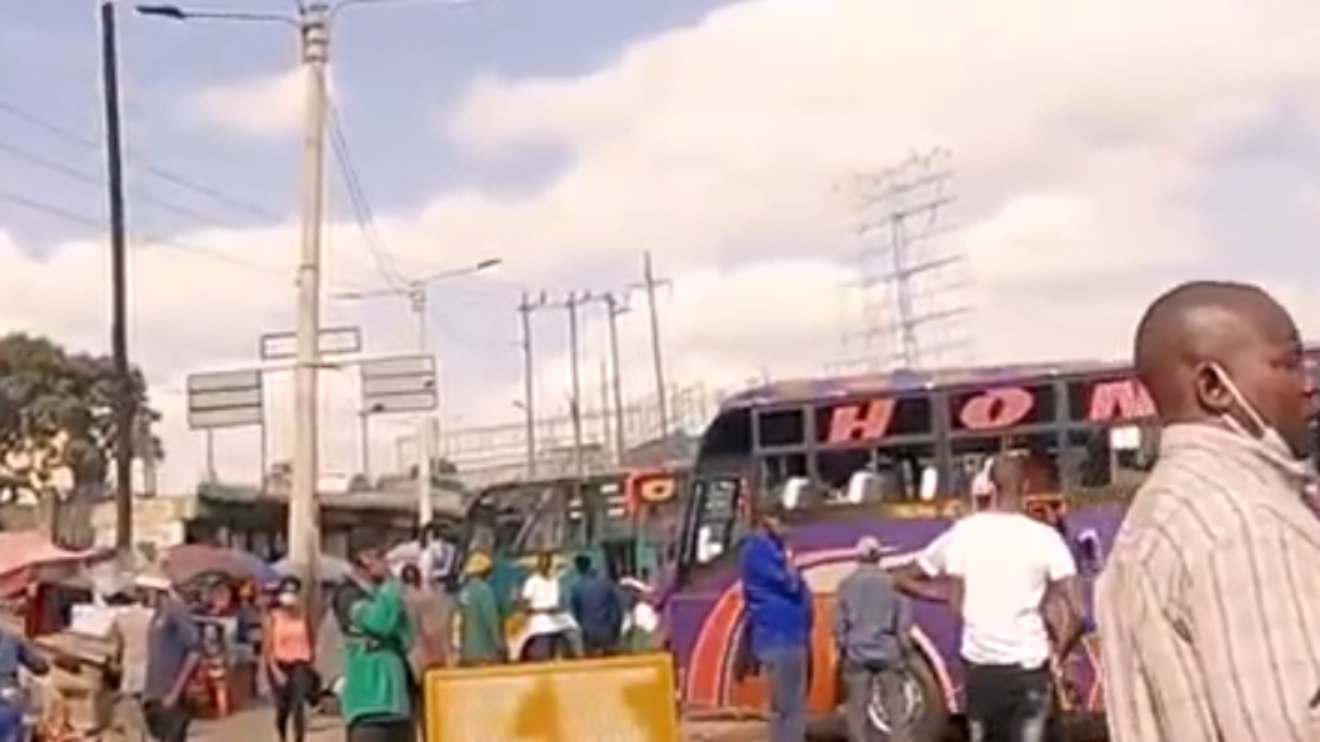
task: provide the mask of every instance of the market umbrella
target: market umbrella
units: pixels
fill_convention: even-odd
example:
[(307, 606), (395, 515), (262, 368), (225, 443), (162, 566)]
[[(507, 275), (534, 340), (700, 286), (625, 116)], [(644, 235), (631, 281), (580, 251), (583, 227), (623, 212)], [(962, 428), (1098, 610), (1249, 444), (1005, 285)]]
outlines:
[(200, 544), (185, 544), (171, 548), (165, 553), (163, 566), (166, 574), (176, 584), (188, 583), (203, 575), (214, 574), (238, 580), (252, 580), (261, 585), (279, 580), (279, 573), (255, 555), (241, 550)]
[[(323, 554), (318, 557), (317, 568), (318, 577), (322, 583), (338, 583), (347, 580), (352, 573), (352, 566), (348, 561), (338, 557)], [(295, 575), (295, 569), (287, 557), (272, 565), (274, 570), (281, 575)]]

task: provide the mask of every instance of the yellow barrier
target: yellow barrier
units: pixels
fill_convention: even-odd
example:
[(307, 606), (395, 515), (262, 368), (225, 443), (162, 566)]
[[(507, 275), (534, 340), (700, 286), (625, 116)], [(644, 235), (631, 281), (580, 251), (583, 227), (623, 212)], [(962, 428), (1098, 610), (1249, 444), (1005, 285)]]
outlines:
[(509, 665), (489, 668), (432, 670), (425, 675), (424, 699), (427, 722), (426, 742), (680, 742), (680, 728), (675, 700), (672, 658), (667, 654), (658, 653), (607, 659)]

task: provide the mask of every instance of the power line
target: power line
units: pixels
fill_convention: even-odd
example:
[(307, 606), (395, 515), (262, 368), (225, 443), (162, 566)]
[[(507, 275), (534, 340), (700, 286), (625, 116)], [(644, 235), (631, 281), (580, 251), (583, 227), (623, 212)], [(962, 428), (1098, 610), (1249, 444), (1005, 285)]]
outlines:
[(353, 161), (338, 109), (333, 103), (329, 108), (329, 131), (333, 152), (339, 167), (355, 218), (362, 233), (368, 250), (377, 269), (386, 281), (397, 288), (405, 286), (409, 283), (397, 268), (379, 232), (370, 203), (366, 196), (359, 173)]
[[(134, 157), (138, 161), (136, 168), (161, 180), (239, 211), (271, 221), (281, 221), (283, 217), (265, 208), (201, 183), (191, 178), (144, 161), (139, 157)], [(7, 101), (0, 100), (0, 112), (54, 136), (84, 148), (99, 151), (103, 145), (98, 139), (75, 131), (40, 115)]]
[[(105, 228), (104, 220), (100, 217), (77, 212), (61, 206), (10, 191), (0, 190), (0, 200), (13, 205), (60, 220), (94, 228), (99, 230)], [(145, 236), (133, 241), (138, 245), (163, 247), (205, 256), (267, 273), (270, 268), (238, 257), (211, 249), (185, 243), (172, 239), (150, 236)]]
[[(10, 157), (64, 176), (90, 186), (99, 188), (104, 185), (101, 177), (2, 141), (0, 141), (0, 151)], [(214, 220), (203, 214), (156, 197), (149, 193), (139, 193), (135, 199), (199, 224), (209, 226)]]

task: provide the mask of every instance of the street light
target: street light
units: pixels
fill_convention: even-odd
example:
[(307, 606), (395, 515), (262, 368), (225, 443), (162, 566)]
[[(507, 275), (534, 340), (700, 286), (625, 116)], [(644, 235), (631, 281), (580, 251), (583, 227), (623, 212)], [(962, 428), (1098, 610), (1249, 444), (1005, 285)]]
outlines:
[[(428, 294), (431, 285), (437, 282), (475, 275), (502, 265), (501, 258), (488, 258), (471, 265), (441, 271), (417, 280), (409, 281), (400, 287), (363, 291), (351, 291), (334, 294), (334, 298), (345, 300), (365, 300), (390, 297), (401, 297), (407, 299), (416, 321), (416, 338), (418, 355), (432, 356), (427, 318), (428, 312)], [(431, 486), (429, 468), (436, 451), (434, 428), (425, 415), (418, 415), (417, 426), (419, 459), (417, 489), (417, 501), (419, 524), (424, 527), (432, 519)], [(363, 429), (367, 425), (363, 416)], [(439, 399), (439, 389), (435, 397)]]
[(340, 0), (332, 5), (324, 0), (299, 2), (296, 14), (195, 9), (172, 4), (145, 4), (134, 6), (138, 15), (176, 21), (203, 20), (284, 24), (295, 28), (299, 35), (301, 64), (306, 76), (301, 193), (301, 235), (298, 268), (298, 305), (296, 333), (294, 445), (292, 482), (289, 504), (288, 543), (290, 560), (302, 578), (307, 603), (315, 603), (316, 563), (319, 553), (319, 517), (317, 503), (318, 455), (318, 398), (322, 232), (324, 219), (325, 173), (325, 135), (329, 105), (327, 81), (330, 23), (340, 10), (366, 0)]

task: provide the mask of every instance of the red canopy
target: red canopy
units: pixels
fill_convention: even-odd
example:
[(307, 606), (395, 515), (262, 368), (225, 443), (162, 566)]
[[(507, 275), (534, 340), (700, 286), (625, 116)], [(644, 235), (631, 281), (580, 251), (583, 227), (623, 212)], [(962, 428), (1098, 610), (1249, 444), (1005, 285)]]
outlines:
[(102, 547), (83, 550), (66, 550), (56, 545), (45, 535), (36, 531), (20, 531), (16, 532), (0, 532), (0, 596), (11, 596), (23, 591), (32, 581), (45, 579), (48, 571), (80, 566), (94, 561), (111, 553)]

